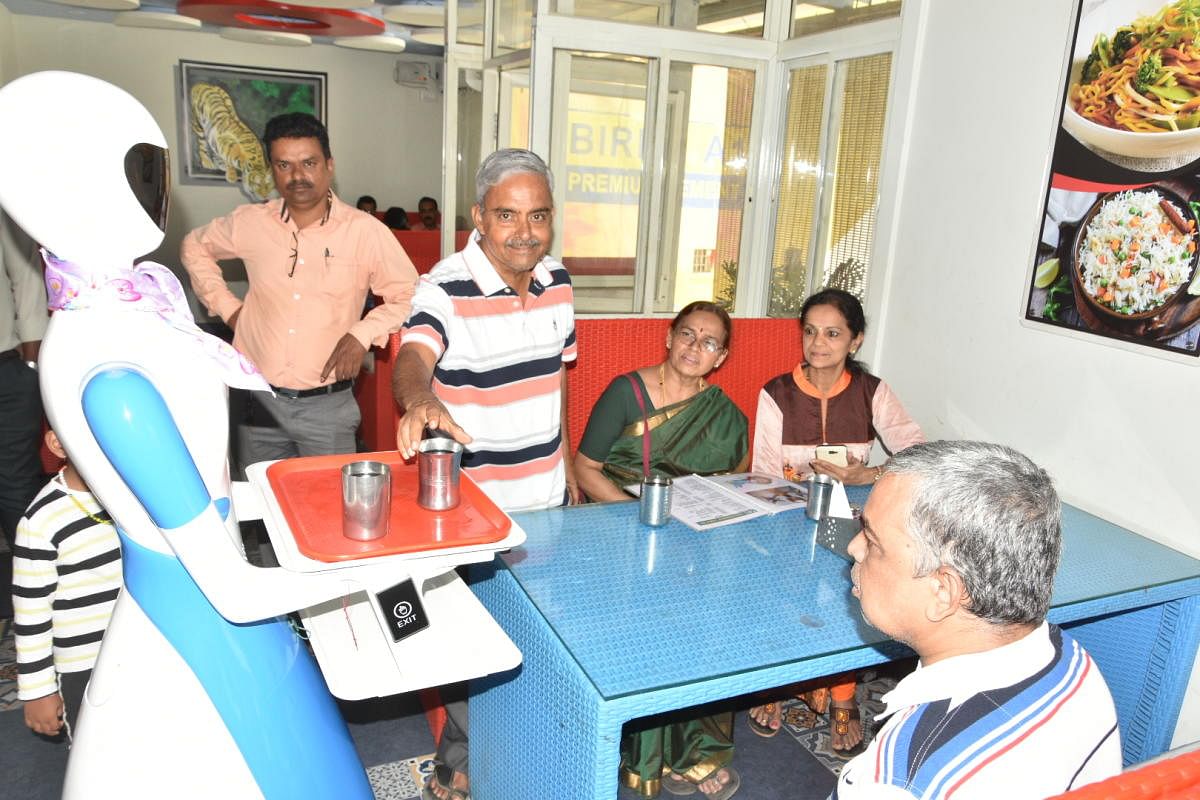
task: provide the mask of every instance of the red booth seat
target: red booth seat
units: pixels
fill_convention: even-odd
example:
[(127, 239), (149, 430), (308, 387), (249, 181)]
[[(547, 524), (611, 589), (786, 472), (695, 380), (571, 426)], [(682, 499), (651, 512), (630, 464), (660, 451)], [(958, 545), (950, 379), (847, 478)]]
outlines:
[[(660, 318), (579, 318), (576, 323), (579, 358), (568, 370), (568, 424), (572, 445), (577, 445), (595, 401), (613, 378), (638, 367), (659, 363), (665, 355), (666, 334), (670, 321)], [(758, 392), (768, 379), (792, 369), (798, 362), (801, 354), (800, 330), (797, 319), (735, 319), (731, 352), (723, 365), (709, 376), (710, 381), (720, 386), (749, 419), (752, 439)], [(394, 450), (399, 413), (391, 393), (391, 373), (400, 338), (397, 334), (392, 336), (386, 351), (376, 350), (375, 373), (364, 376), (359, 386), (359, 401), (363, 419), (363, 439), (371, 450)]]
[[(392, 229), (393, 234), (406, 252), (416, 268), (418, 274), (427, 274), (441, 258), (441, 231), (427, 231), (411, 230), (405, 231)], [(465, 247), (470, 231), (457, 231), (455, 235), (455, 253)]]

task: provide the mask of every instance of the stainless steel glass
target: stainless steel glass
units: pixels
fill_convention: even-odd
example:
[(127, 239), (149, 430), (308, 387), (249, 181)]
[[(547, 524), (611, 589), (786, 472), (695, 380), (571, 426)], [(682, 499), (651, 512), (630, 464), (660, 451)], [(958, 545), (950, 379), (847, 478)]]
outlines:
[(813, 474), (809, 479), (809, 491), (806, 509), (806, 514), (810, 519), (819, 520), (827, 516), (834, 482), (834, 478), (824, 474)]
[(448, 510), (456, 507), (460, 500), (460, 475), (463, 446), (452, 439), (439, 437), (422, 440), (418, 447), (418, 503), (421, 507), (435, 511)]
[(360, 541), (369, 541), (387, 535), (390, 512), (391, 484), (391, 471), (388, 465), (374, 461), (355, 461), (343, 466), (341, 472), (343, 508), (343, 533), (347, 538)]
[(656, 475), (644, 478), (641, 484), (640, 507), (639, 518), (642, 524), (654, 526), (661, 526), (669, 520), (671, 508), (671, 499), (673, 484), (670, 478)]

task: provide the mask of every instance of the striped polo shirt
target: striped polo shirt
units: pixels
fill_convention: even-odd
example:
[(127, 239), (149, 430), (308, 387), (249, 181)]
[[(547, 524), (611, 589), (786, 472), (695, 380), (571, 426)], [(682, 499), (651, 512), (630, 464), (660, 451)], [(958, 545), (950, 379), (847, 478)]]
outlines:
[(948, 658), (913, 672), (882, 698), (887, 707), (880, 718), (890, 717), (866, 750), (843, 767), (833, 797), (839, 800), (859, 798), (1046, 798), (1118, 774), (1122, 766), (1120, 739), (1112, 698), (1097, 666), (1085, 650), (1056, 626), (1043, 624), (1021, 639), (993, 650)]
[(563, 402), (560, 373), (564, 363), (576, 359), (572, 285), (564, 266), (548, 257), (534, 267), (531, 284), (524, 302), (502, 279), (479, 246), (476, 232), (464, 249), (439, 262), (418, 284), (411, 315), (402, 332), (402, 344), (414, 342), (432, 350), (438, 360), (433, 374), (433, 390), (453, 417), (473, 439), (464, 452), (463, 467), (497, 504), (508, 512), (562, 505), (565, 486), (561, 421)]
[(123, 581), (119, 539), (110, 517), (88, 492), (73, 491), (65, 486), (60, 473), (39, 492), (18, 525), (13, 552), (14, 629), (18, 669), (18, 695), (21, 700), (34, 700), (57, 691), (57, 674), (86, 671), (92, 668)]

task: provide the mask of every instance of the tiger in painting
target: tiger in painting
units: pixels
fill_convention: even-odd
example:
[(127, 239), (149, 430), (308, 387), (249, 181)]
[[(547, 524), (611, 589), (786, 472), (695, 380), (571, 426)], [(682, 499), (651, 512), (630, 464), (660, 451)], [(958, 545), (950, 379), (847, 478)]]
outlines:
[(208, 169), (224, 170), (226, 179), (230, 183), (241, 183), (242, 191), (249, 197), (257, 201), (265, 200), (274, 188), (259, 139), (238, 116), (228, 92), (220, 86), (207, 83), (195, 83), (190, 90), (191, 124), (201, 165)]

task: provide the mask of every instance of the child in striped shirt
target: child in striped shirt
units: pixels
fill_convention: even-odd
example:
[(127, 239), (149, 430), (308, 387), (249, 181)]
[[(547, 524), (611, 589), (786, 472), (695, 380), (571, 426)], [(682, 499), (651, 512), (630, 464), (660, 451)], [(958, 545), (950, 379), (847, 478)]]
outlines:
[[(14, 628), (18, 667), (18, 698), (24, 702), (26, 725), (41, 735), (56, 736), (66, 727), (68, 735), (75, 720), (122, 582), (121, 557), (117, 532), (108, 514), (100, 507), (69, 460), (33, 500), (17, 527), (13, 558), (14, 569), (13, 586)], [(45, 439), (48, 449), (62, 459), (66, 455), (55, 433), (48, 431)]]

